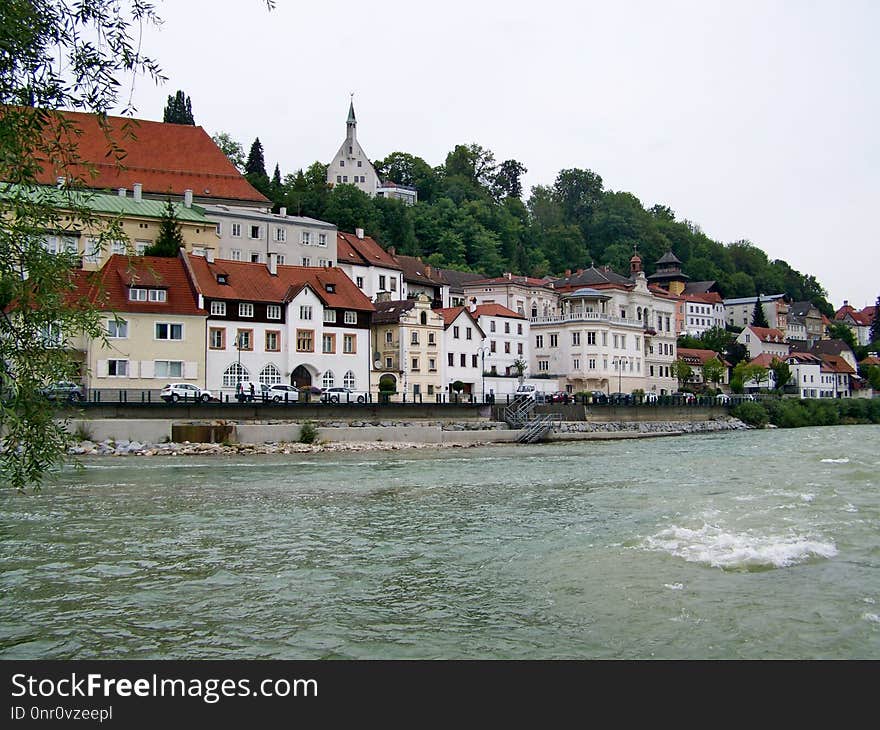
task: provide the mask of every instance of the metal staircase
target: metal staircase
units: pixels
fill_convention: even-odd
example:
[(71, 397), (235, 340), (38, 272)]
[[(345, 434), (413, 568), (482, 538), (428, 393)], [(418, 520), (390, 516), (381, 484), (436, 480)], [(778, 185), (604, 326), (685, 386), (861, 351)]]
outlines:
[(556, 429), (559, 424), (561, 424), (562, 418), (560, 414), (544, 414), (536, 417), (527, 424), (518, 436), (517, 441), (521, 443), (534, 443), (541, 440), (550, 432)]
[(556, 429), (562, 420), (561, 414), (552, 414), (534, 415), (535, 402), (527, 398), (520, 398), (511, 402), (504, 412), (504, 419), (511, 428), (522, 430), (516, 440), (521, 443), (534, 443), (542, 439), (550, 432)]

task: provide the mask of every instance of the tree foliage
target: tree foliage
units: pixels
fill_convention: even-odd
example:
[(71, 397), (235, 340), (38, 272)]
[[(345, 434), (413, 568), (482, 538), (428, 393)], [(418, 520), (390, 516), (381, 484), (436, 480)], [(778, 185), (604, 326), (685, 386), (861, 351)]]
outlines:
[(771, 362), (770, 369), (773, 373), (776, 390), (782, 390), (788, 383), (792, 376), (792, 372), (790, 366), (785, 362), (775, 357)]
[(227, 157), (232, 164), (242, 173), (245, 169), (245, 157), (243, 148), (241, 144), (233, 139), (228, 133), (221, 131), (211, 137), (214, 142)]
[(693, 368), (686, 362), (680, 358), (673, 362), (671, 369), (672, 374), (679, 382), (679, 389), (683, 388), (693, 377)]
[(768, 328), (769, 324), (765, 314), (760, 296), (759, 296), (755, 303), (751, 320), (751, 325), (757, 327)]
[(878, 296), (876, 302), (875, 301), (874, 316), (870, 331), (870, 338), (872, 343), (880, 342), (880, 296)]
[(183, 91), (178, 90), (175, 95), (169, 95), (163, 116), (163, 122), (195, 126), (195, 122), (193, 117), (190, 97), (185, 95)]
[[(151, 3), (139, 0), (95, 0), (85, 3), (68, 0), (6, 0), (0, 11), (0, 162), (0, 232), (0, 425), (4, 440), (0, 456), (3, 483), (18, 489), (38, 484), (47, 470), (62, 462), (70, 438), (56, 412), (42, 395), (43, 388), (59, 380), (75, 380), (79, 374), (72, 346), (82, 336), (101, 339), (102, 329), (96, 308), (74, 296), (80, 256), (72, 234), (88, 228), (100, 247), (125, 237), (118, 222), (96, 220), (89, 211), (87, 197), (76, 189), (81, 183), (73, 173), (79, 162), (76, 131), (68, 120), (54, 110), (71, 109), (96, 113), (107, 138), (107, 160), (118, 163), (124, 156), (119, 139), (112, 139), (103, 113), (117, 106), (120, 90), (117, 77), (131, 72), (162, 79), (157, 63), (141, 52), (134, 38), (136, 26), (157, 22)], [(43, 165), (66, 179), (61, 189), (47, 189), (36, 184)], [(52, 253), (45, 247), (47, 230), (64, 242), (59, 253)]]
[(175, 213), (175, 208), (170, 198), (168, 198), (160, 223), (159, 232), (155, 243), (145, 249), (144, 256), (177, 257), (179, 253), (179, 249), (184, 246), (183, 234)]

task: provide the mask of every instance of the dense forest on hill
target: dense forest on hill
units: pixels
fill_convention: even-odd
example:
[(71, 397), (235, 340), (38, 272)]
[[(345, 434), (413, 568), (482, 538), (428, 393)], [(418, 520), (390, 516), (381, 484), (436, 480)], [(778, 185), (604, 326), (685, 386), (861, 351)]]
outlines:
[(828, 316), (834, 315), (823, 288), (814, 276), (802, 274), (780, 259), (771, 261), (762, 250), (745, 239), (727, 244), (710, 239), (696, 224), (679, 217), (669, 206), (657, 204), (647, 209), (632, 193), (605, 189), (601, 176), (589, 169), (562, 169), (552, 184), (535, 186), (524, 200), (521, 179), (527, 168), (516, 160), (497, 161), (491, 151), (476, 144), (455, 146), (441, 166), (433, 167), (422, 158), (399, 151), (373, 163), (381, 178), (417, 188), (419, 203), (409, 208), (398, 201), (367, 196), (352, 185), (326, 185), (326, 165), (318, 163), (282, 178), (278, 165), (270, 179), (263, 166), (263, 151), (258, 139), (244, 168), (247, 178), (279, 207), (286, 206), (289, 212), (333, 222), (343, 231), (360, 227), (386, 247), (393, 246), (401, 253), (420, 256), (438, 266), (496, 275), (506, 271), (537, 276), (560, 274), (593, 264), (608, 265), (621, 274), (629, 274), (629, 258), (637, 247), (649, 275), (654, 272), (654, 262), (670, 249), (683, 263), (683, 271), (695, 281), (716, 280), (724, 297), (742, 297), (785, 292), (794, 300), (811, 300)]

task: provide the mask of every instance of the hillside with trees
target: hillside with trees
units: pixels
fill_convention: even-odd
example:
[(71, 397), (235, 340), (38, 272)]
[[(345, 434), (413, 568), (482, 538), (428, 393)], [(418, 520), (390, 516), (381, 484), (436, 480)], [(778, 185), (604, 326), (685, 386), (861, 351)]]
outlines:
[(450, 151), (442, 165), (433, 167), (420, 157), (397, 151), (374, 163), (381, 178), (418, 189), (418, 204), (409, 208), (395, 199), (371, 198), (351, 185), (326, 185), (326, 165), (316, 162), (306, 169), (282, 176), (277, 165), (271, 183), (263, 166), (257, 175), (248, 170), (258, 188), (272, 199), (276, 207), (285, 206), (289, 212), (332, 222), (345, 231), (360, 227), (386, 247), (393, 245), (401, 253), (420, 256), (437, 266), (476, 271), (491, 276), (507, 271), (537, 276), (560, 274), (592, 264), (609, 266), (626, 275), (633, 249), (637, 247), (649, 275), (654, 272), (654, 262), (670, 249), (683, 263), (683, 270), (693, 281), (716, 280), (724, 297), (743, 297), (785, 292), (794, 300), (811, 300), (829, 317), (834, 313), (817, 278), (797, 271), (783, 260), (772, 260), (758, 247), (745, 239), (727, 244), (711, 239), (694, 223), (678, 216), (668, 205), (656, 204), (647, 207), (632, 193), (607, 189), (600, 175), (588, 169), (562, 169), (551, 184), (535, 186), (524, 199), (521, 178), (528, 171), (523, 163), (513, 159), (498, 162), (491, 151), (477, 144), (461, 144)]

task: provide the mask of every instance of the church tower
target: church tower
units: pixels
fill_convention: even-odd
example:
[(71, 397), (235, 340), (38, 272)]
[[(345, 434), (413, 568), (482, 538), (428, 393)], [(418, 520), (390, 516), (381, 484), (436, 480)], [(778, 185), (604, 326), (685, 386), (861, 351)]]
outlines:
[(343, 184), (351, 184), (374, 198), (379, 184), (379, 178), (372, 164), (357, 140), (357, 123), (352, 97), (346, 122), (346, 138), (328, 167), (327, 176), (327, 183), (332, 186)]

